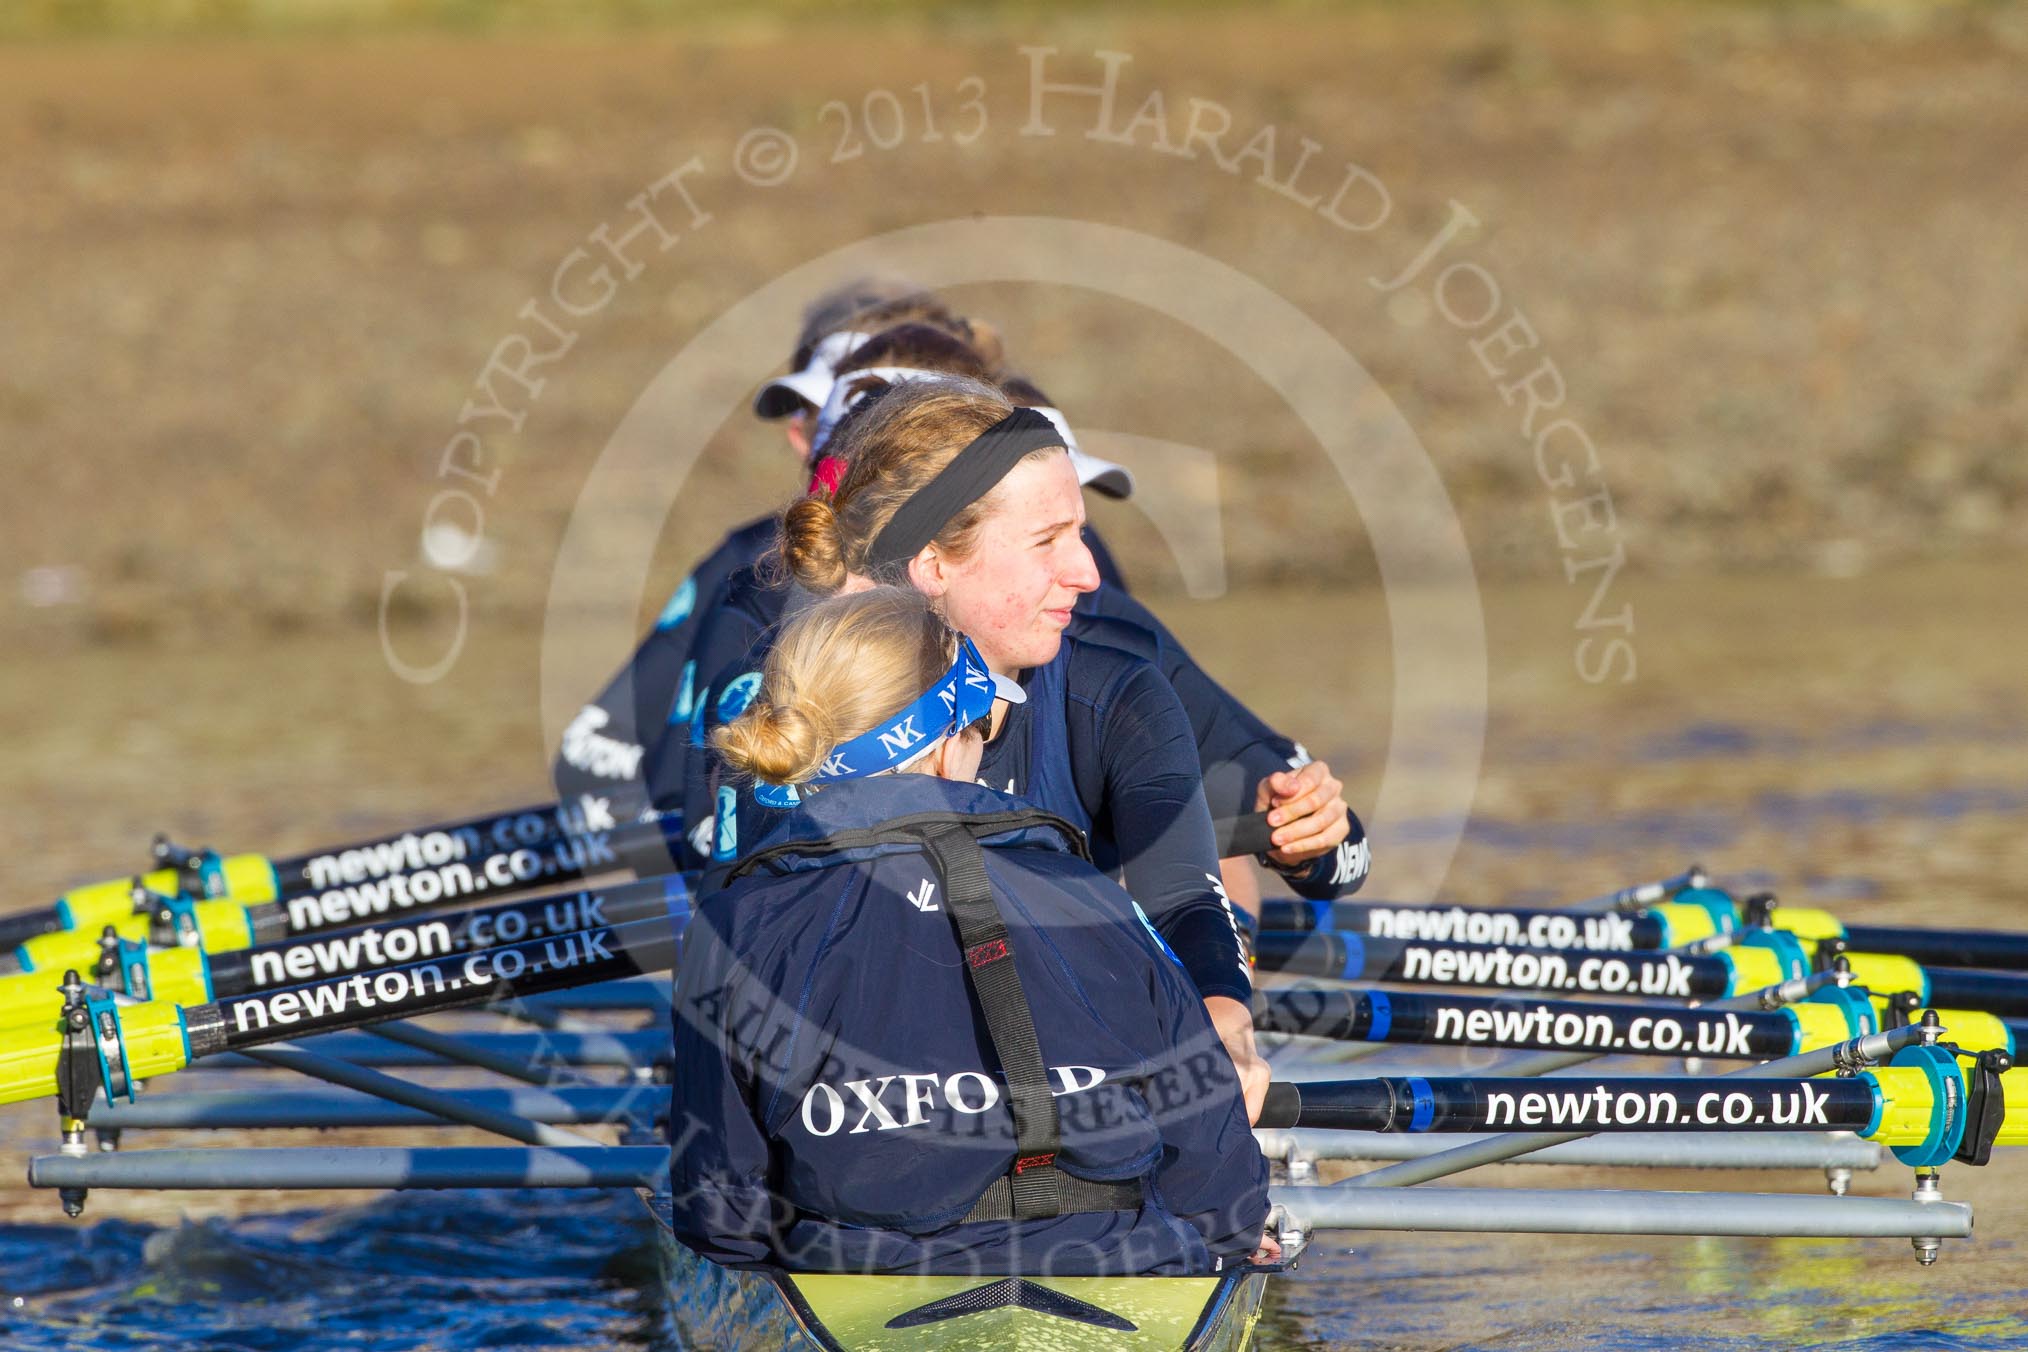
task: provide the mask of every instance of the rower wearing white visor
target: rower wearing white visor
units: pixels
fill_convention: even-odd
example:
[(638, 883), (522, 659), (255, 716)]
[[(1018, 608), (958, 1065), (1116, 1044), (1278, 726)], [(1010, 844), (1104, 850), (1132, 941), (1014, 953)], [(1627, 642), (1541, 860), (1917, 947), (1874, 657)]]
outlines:
[[(1127, 499), (1135, 490), (1133, 474), (1123, 466), (1082, 451), (1062, 410), (1044, 403), (1041, 392), (1023, 378), (1013, 377), (1000, 382), (1002, 388), (1016, 404), (1031, 407), (1049, 419), (1061, 435), (1080, 485), (1113, 499)], [(853, 409), (884, 387), (910, 379), (939, 378), (955, 372), (915, 366), (854, 366), (841, 376), (834, 376), (829, 396), (817, 415), (812, 440), (813, 450), (820, 454), (840, 421)]]
[[(684, 707), (683, 685), (700, 618), (716, 605), (728, 576), (757, 560), (774, 541), (774, 516), (768, 515), (734, 529), (683, 579), (629, 659), (566, 726), (552, 771), (559, 797), (625, 821), (650, 811), (645, 786), (645, 757), (674, 709)], [(811, 436), (818, 412), (830, 395), (836, 368), (878, 332), (904, 322), (924, 326), (966, 346), (989, 368), (998, 362), (999, 342), (989, 327), (958, 316), (934, 296), (909, 283), (876, 279), (855, 281), (822, 296), (809, 307), (786, 374), (769, 380), (754, 397), (754, 411), (763, 420), (780, 420), (807, 483), (811, 478)]]
[(836, 368), (873, 334), (850, 329), (826, 335), (809, 348), (800, 368), (770, 379), (754, 397), (753, 412), (766, 421), (805, 415), (810, 408), (821, 408), (836, 386)]

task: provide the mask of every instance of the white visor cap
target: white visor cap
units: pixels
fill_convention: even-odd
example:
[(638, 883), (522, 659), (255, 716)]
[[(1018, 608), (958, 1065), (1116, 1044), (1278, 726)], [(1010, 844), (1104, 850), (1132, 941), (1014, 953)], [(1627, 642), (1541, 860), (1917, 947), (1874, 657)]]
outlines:
[(1135, 485), (1131, 472), (1121, 465), (1084, 453), (1080, 448), (1061, 411), (1053, 407), (1042, 406), (1035, 409), (1051, 421), (1062, 435), (1080, 485), (1112, 498), (1125, 499), (1132, 495)]
[(806, 404), (815, 409), (823, 409), (835, 383), (835, 368), (872, 335), (854, 331), (829, 334), (813, 346), (808, 362), (802, 369), (770, 380), (759, 389), (753, 402), (754, 414), (763, 419), (779, 419), (796, 413)]
[[(916, 368), (876, 367), (852, 371), (835, 381), (818, 415), (811, 446), (821, 453), (839, 421), (871, 391), (854, 387), (861, 377), (877, 379), (891, 385), (910, 379), (941, 379), (944, 373)], [(1034, 409), (1048, 418), (1061, 435), (1080, 485), (1117, 500), (1131, 497), (1136, 484), (1130, 471), (1121, 465), (1083, 452), (1060, 409), (1039, 405)]]

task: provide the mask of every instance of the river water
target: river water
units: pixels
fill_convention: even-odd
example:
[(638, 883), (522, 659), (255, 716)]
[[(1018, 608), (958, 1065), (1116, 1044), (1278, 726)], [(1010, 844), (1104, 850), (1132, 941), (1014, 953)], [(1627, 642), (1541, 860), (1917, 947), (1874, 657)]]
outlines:
[[(526, 1192), (473, 1196), (401, 1194), (367, 1204), (155, 1225), (109, 1217), (87, 1225), (16, 1223), (0, 1227), (0, 1336), (8, 1348), (96, 1352), (150, 1348), (260, 1352), (306, 1349), (436, 1352), (505, 1347), (538, 1349), (673, 1348), (660, 1292), (646, 1212), (630, 1194)], [(1262, 1347), (1332, 1349), (1672, 1349), (1726, 1352), (1772, 1347), (1874, 1352), (2028, 1347), (2027, 1291), (1968, 1287), (1957, 1251), (1923, 1272), (1900, 1243), (1711, 1240), (1625, 1241), (1322, 1235), (1295, 1274), (1271, 1290), (1260, 1334)]]
[[(1626, 686), (1587, 686), (1571, 670), (1573, 594), (1557, 585), (1487, 592), (1485, 747), (1444, 891), (1461, 902), (1566, 900), (1706, 862), (1735, 890), (1762, 888), (1866, 922), (2020, 926), (2028, 844), (2028, 683), (2021, 676), (2028, 598), (2011, 563), (1926, 568), (1860, 579), (1746, 577), (1629, 584), (1640, 633), (1639, 678)], [(386, 677), (370, 634), (257, 636), (161, 652), (45, 644), (0, 671), (15, 906), (118, 868), (160, 827), (200, 842), (285, 852), (379, 829), (542, 796), (536, 634), (480, 627), (457, 673), (436, 688), (411, 690)], [(0, 1343), (9, 1348), (423, 1349), (656, 1346), (662, 1322), (643, 1214), (632, 1198), (589, 1195), (95, 1194), (84, 1222), (65, 1222), (51, 1195), (0, 1191)], [(1924, 1271), (1903, 1242), (1326, 1234), (1271, 1296), (1262, 1337), (1267, 1347), (1407, 1349), (2028, 1348), (2028, 1166), (2007, 1155), (1986, 1170), (1946, 1169), (1944, 1193), (1977, 1203), (1979, 1232)], [(1397, 697), (1385, 597), (1359, 593), (1239, 597), (1177, 609), (1173, 619), (1195, 651), (1289, 728), (1334, 730), (1307, 739), (1343, 771), (1354, 803), (1372, 803), (1389, 775), (1406, 810), (1375, 826), (1377, 896), (1442, 849), (1457, 808), (1446, 775), (1473, 753), (1472, 683), (1444, 670), (1417, 673), (1407, 734), (1387, 736)], [(1661, 1174), (1504, 1166), (1476, 1185), (1823, 1191), (1821, 1177)], [(47, 1106), (0, 1108), (0, 1178), (53, 1143)], [(1854, 1180), (1855, 1193), (1905, 1197), (1909, 1172), (1894, 1164)], [(289, 1132), (268, 1143), (303, 1145), (327, 1138)], [(176, 1142), (134, 1132), (128, 1149)], [(329, 1138), (394, 1143), (391, 1132)]]

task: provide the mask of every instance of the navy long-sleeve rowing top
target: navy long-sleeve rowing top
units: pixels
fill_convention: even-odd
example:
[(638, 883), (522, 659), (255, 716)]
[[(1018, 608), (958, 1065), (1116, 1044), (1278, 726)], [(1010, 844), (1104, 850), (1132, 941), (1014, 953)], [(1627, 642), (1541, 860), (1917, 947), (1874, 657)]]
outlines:
[(1190, 986), (1114, 884), (1070, 851), (1058, 831), (1028, 824), (981, 839), (988, 882), (1002, 916), (1059, 1112), (1059, 1167), (1090, 1182), (1140, 1184), (1141, 1206), (1028, 1221), (964, 1221), (975, 1200), (1012, 1165), (1015, 1139), (998, 1060), (968, 984), (961, 942), (940, 899), (936, 871), (921, 849), (889, 843), (798, 855), (793, 847), (908, 816), (1017, 812), (1028, 805), (982, 787), (905, 773), (828, 785), (780, 816), (756, 871), (697, 906), (676, 979), (672, 1177), (675, 1231), (691, 1248), (724, 1265), (775, 1263), (797, 1270), (1204, 1274), (1248, 1254), (1267, 1210), (1265, 1164), (1248, 1128), (1233, 1069)]

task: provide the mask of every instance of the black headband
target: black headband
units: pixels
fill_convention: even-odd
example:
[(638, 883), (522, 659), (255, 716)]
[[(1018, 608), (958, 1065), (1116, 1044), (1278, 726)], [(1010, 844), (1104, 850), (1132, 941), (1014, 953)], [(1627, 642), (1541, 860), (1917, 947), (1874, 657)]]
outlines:
[(873, 541), (866, 562), (873, 567), (914, 557), (962, 510), (990, 492), (1024, 457), (1039, 449), (1064, 446), (1064, 435), (1045, 415), (1031, 408), (1020, 406), (971, 441), (932, 480), (904, 501)]

